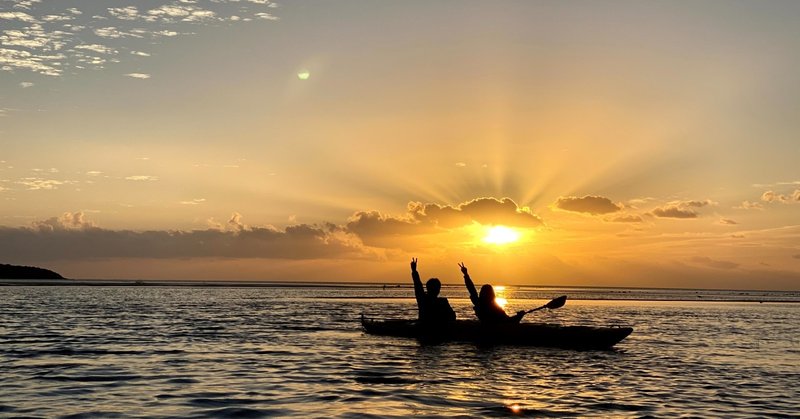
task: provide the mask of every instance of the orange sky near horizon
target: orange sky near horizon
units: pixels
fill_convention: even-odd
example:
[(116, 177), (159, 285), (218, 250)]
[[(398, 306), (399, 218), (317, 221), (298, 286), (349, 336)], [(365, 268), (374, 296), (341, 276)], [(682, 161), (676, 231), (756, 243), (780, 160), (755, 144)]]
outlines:
[[(479, 281), (509, 284), (762, 289), (800, 290), (800, 140), (800, 28), (800, 4), (792, 2), (703, 1), (690, 4), (628, 1), (566, 2), (498, 2), (447, 1), (428, 3), (206, 1), (142, 1), (115, 8), (78, 0), (68, 6), (35, 1), (0, 3), (0, 263), (44, 265), (72, 278), (122, 278), (230, 280), (406, 281), (410, 257), (419, 257), (421, 274), (459, 283), (458, 262), (464, 261)], [(501, 225), (520, 237), (502, 244), (486, 242), (487, 229)]]

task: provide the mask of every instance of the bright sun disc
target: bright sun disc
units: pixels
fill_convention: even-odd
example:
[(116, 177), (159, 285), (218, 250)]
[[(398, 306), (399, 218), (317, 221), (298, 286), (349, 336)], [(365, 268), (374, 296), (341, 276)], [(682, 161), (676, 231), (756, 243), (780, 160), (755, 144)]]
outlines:
[(503, 226), (494, 226), (489, 229), (483, 239), (484, 242), (491, 244), (500, 245), (514, 242), (518, 240), (520, 236), (520, 233), (510, 228)]

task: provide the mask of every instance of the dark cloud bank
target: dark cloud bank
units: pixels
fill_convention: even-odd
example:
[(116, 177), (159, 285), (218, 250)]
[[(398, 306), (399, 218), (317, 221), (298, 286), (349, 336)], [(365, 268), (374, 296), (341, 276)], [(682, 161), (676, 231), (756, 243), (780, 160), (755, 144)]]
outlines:
[(594, 215), (613, 213), (622, 210), (621, 206), (612, 202), (609, 198), (598, 196), (587, 196), (581, 197), (575, 197), (571, 196), (558, 198), (554, 205), (561, 210), (576, 212), (586, 213)]
[(120, 258), (259, 258), (292, 259), (358, 258), (374, 254), (365, 245), (374, 245), (379, 237), (394, 236), (407, 237), (422, 234), (430, 234), (468, 225), (474, 221), (484, 224), (501, 224), (519, 227), (537, 227), (543, 225), (542, 220), (510, 199), (481, 198), (456, 206), (445, 206), (434, 204), (410, 203), (406, 215), (398, 217), (383, 214), (373, 211), (357, 212), (346, 225), (324, 224), (300, 224), (281, 229), (245, 225), (237, 212), (232, 215), (227, 225), (203, 230), (181, 231), (143, 231), (102, 229), (86, 219), (83, 213), (67, 213), (20, 228), (0, 227), (0, 254), (7, 261), (37, 261), (63, 259)]

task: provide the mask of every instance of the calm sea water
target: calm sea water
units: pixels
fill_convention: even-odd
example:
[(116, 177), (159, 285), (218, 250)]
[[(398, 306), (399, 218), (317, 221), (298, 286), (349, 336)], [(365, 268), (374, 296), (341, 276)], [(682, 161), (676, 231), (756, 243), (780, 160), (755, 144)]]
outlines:
[[(13, 286), (0, 288), (0, 417), (260, 417), (283, 416), (320, 417), (491, 416), (704, 417), (797, 417), (800, 407), (800, 304), (757, 301), (797, 301), (797, 293), (770, 293), (745, 299), (739, 292), (668, 291), (676, 301), (633, 300), (653, 298), (653, 290), (507, 290), (508, 310), (536, 307), (565, 292), (604, 300), (569, 300), (562, 309), (528, 315), (525, 320), (567, 324), (632, 325), (636, 331), (612, 351), (576, 351), (540, 348), (483, 347), (467, 344), (420, 346), (416, 341), (364, 335), (357, 320), (361, 312), (384, 317), (414, 317), (415, 306), (407, 288), (267, 287), (260, 288)], [(460, 317), (472, 317), (470, 306), (457, 287), (444, 290)], [(712, 302), (708, 300), (754, 300), (749, 302)]]

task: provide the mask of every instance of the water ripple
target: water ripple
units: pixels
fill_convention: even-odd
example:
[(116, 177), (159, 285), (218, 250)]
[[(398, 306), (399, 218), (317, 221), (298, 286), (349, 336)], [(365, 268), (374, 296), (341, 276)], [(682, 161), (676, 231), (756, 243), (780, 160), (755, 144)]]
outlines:
[[(800, 321), (800, 310), (793, 304), (614, 301), (570, 301), (566, 307), (525, 319), (567, 324), (631, 324), (637, 331), (612, 351), (569, 351), (546, 348), (484, 347), (462, 344), (423, 346), (412, 340), (368, 336), (359, 331), (358, 316), (362, 312), (401, 317), (416, 315), (413, 298), (364, 299), (363, 290), (298, 288), (39, 287), (0, 287), (0, 417), (104, 417), (239, 417), (252, 418), (282, 416), (317, 417), (556, 417), (573, 416), (620, 417), (664, 416), (793, 417), (800, 409), (800, 347), (796, 326)], [(540, 306), (543, 301), (516, 298), (509, 302), (511, 310)], [(450, 299), (460, 317), (472, 316), (467, 299)], [(386, 291), (401, 296), (407, 289)], [(635, 290), (624, 297), (636, 298)]]

